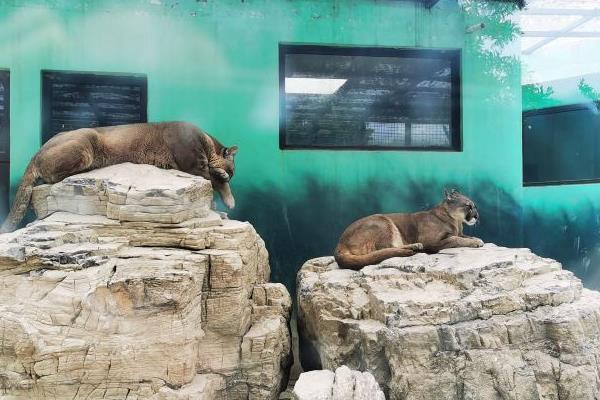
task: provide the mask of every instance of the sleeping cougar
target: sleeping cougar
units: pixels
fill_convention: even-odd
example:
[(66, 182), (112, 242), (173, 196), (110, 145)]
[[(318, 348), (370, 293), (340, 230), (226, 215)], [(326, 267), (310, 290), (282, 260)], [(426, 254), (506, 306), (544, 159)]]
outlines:
[(56, 183), (71, 175), (90, 170), (126, 162), (141, 164), (148, 164), (163, 168), (174, 169), (209, 179), (227, 207), (234, 208), (235, 202), (228, 183), (234, 173), (234, 156), (237, 152), (237, 146), (226, 148), (213, 137), (189, 123), (181, 122), (166, 122), (162, 123), (145, 123), (96, 128), (86, 128), (60, 133), (44, 144), (31, 160), (25, 172), (10, 211), (0, 231), (5, 232), (13, 231), (21, 221), (28, 207), (35, 182), (39, 178), (48, 183)]
[(340, 268), (359, 269), (367, 265), (377, 264), (388, 258), (410, 256), (419, 251), (434, 252), (447, 248), (460, 247), (481, 247), (485, 243), (480, 239), (463, 235), (463, 228), (462, 224), (473, 225), (478, 221), (479, 215), (476, 206), (470, 199), (456, 191), (445, 191), (444, 200), (431, 210), (409, 214), (378, 214), (359, 219), (345, 229), (335, 250), (335, 258)]

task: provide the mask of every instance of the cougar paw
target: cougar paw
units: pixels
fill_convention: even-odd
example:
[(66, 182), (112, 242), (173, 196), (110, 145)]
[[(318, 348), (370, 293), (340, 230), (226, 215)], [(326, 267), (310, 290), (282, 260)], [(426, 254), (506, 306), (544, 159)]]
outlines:
[(483, 247), (484, 243), (481, 239), (477, 238), (473, 238), (473, 247), (478, 247), (476, 248)]
[(414, 243), (407, 246), (414, 251), (420, 251), (424, 249), (424, 247), (422, 243)]
[(235, 201), (233, 197), (229, 197), (227, 198), (223, 198), (223, 201), (227, 208), (231, 209), (235, 208)]
[(224, 170), (220, 168), (214, 168), (210, 171), (212, 176), (218, 179), (222, 182), (229, 182), (230, 178), (229, 174)]

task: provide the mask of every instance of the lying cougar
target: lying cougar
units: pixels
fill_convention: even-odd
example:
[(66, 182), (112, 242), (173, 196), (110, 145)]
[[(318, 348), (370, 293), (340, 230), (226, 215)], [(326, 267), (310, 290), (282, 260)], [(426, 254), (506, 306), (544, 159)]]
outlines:
[(86, 128), (60, 133), (44, 144), (31, 160), (25, 172), (10, 211), (0, 231), (5, 232), (13, 231), (21, 221), (28, 207), (35, 182), (39, 178), (48, 183), (56, 183), (71, 175), (90, 170), (126, 162), (152, 165), (163, 168), (174, 169), (209, 179), (227, 207), (234, 208), (235, 202), (228, 183), (234, 173), (234, 156), (237, 151), (237, 146), (226, 148), (213, 137), (189, 123), (181, 122), (165, 122), (163, 123), (146, 123), (97, 128)]
[(481, 247), (485, 243), (480, 239), (463, 235), (463, 228), (462, 224), (473, 225), (478, 221), (479, 216), (476, 206), (470, 199), (456, 191), (445, 191), (444, 200), (431, 210), (409, 214), (378, 214), (365, 217), (354, 222), (344, 231), (335, 250), (335, 258), (340, 268), (346, 268), (358, 270), (367, 265), (376, 264), (388, 258), (414, 255), (417, 251), (436, 252), (444, 248), (463, 247)]

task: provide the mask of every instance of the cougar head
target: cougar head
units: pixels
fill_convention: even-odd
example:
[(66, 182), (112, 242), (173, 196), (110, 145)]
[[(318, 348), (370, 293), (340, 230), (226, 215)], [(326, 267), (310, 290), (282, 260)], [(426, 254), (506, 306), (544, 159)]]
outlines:
[(444, 199), (443, 204), (454, 219), (460, 222), (471, 226), (476, 224), (479, 220), (479, 214), (475, 203), (470, 199), (455, 189), (444, 191)]
[(220, 163), (220, 167), (228, 173), (229, 179), (233, 178), (235, 170), (235, 166), (234, 157), (238, 151), (238, 146), (233, 146), (231, 147), (222, 149), (221, 154), (222, 158)]

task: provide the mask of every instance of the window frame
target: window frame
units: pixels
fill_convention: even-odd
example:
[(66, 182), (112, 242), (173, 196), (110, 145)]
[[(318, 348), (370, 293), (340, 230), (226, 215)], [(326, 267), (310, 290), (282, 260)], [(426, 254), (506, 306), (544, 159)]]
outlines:
[(5, 95), (9, 101), (5, 101), (6, 113), (7, 144), (6, 153), (5, 155), (0, 155), (0, 165), (4, 167), (0, 172), (0, 181), (3, 180), (6, 185), (7, 193), (0, 193), (0, 210), (4, 209), (8, 215), (10, 204), (10, 197), (11, 187), (10, 182), (11, 154), (10, 148), (11, 140), (11, 72), (9, 68), (0, 68), (0, 74), (5, 75), (7, 86), (5, 91)]
[(525, 180), (525, 117), (532, 116), (537, 116), (547, 114), (555, 114), (565, 112), (584, 110), (589, 109), (590, 104), (594, 104), (600, 109), (600, 101), (591, 101), (587, 102), (547, 107), (536, 109), (526, 110), (522, 112), (521, 137), (522, 163), (521, 161), (522, 177), (522, 187), (529, 187), (556, 186), (566, 185), (585, 184), (600, 183), (600, 176), (597, 178), (574, 180), (557, 180), (549, 181), (527, 182)]
[(7, 84), (5, 95), (8, 99), (8, 101), (5, 101), (6, 111), (7, 140), (7, 144), (6, 155), (0, 155), (0, 162), (6, 163), (10, 163), (10, 144), (11, 140), (10, 135), (10, 124), (11, 120), (10, 116), (11, 110), (10, 100), (11, 94), (11, 78), (10, 69), (6, 68), (0, 68), (0, 74), (5, 75)]
[[(288, 43), (279, 43), (279, 149), (284, 150), (330, 150), (334, 151), (343, 150), (376, 151), (424, 151), (463, 152), (462, 120), (462, 50), (458, 48), (437, 49), (431, 48), (417, 48), (373, 46), (339, 45)], [(286, 104), (285, 81), (285, 59), (288, 54), (338, 55), (349, 56), (423, 58), (444, 59), (449, 61), (451, 65), (451, 102), (450, 121), (451, 143), (449, 147), (437, 146), (392, 146), (362, 145), (358, 146), (348, 145), (333, 146), (317, 145), (307, 145), (287, 144), (286, 139)]]

